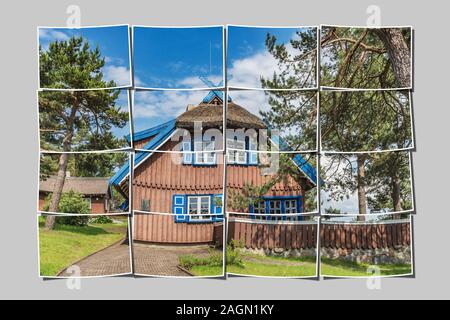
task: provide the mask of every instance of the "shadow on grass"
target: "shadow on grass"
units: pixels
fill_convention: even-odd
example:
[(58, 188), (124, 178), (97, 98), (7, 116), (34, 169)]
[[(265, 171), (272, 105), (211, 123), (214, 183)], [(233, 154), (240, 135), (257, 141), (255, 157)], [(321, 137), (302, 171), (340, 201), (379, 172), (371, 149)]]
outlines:
[[(98, 227), (88, 226), (74, 226), (58, 224), (55, 224), (55, 228), (51, 231), (62, 231), (75, 233), (85, 235), (92, 235), (90, 236), (101, 235), (110, 234), (114, 232), (109, 232), (104, 229)], [(44, 228), (45, 226), (45, 221), (39, 221), (39, 228)]]

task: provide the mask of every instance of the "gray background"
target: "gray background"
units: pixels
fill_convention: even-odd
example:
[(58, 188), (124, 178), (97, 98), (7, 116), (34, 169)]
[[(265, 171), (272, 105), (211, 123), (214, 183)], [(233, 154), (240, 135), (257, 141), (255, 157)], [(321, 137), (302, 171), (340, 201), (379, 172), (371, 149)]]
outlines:
[[(302, 1), (248, 1), (238, 0), (216, 1), (211, 0), (193, 1), (79, 1), (18, 1), (4, 2), (0, 11), (1, 35), (1, 128), (2, 142), (0, 191), (3, 217), (0, 229), (0, 298), (120, 298), (238, 299), (253, 298), (278, 299), (337, 298), (449, 298), (450, 283), (446, 268), (450, 263), (448, 244), (450, 217), (447, 206), (449, 174), (448, 133), (450, 109), (448, 102), (448, 63), (449, 43), (446, 23), (449, 19), (447, 1)], [(382, 279), (382, 290), (368, 290), (364, 279), (318, 281), (231, 278), (227, 281), (220, 280), (107, 278), (82, 280), (80, 290), (68, 290), (65, 281), (43, 281), (38, 278), (37, 238), (35, 214), (38, 172), (38, 139), (36, 105), (37, 71), (36, 26), (66, 26), (66, 7), (75, 3), (81, 7), (81, 25), (120, 24), (167, 25), (249, 24), (256, 25), (315, 25), (322, 24), (366, 25), (366, 7), (372, 3), (381, 6), (382, 25), (413, 25), (415, 29), (415, 81), (414, 104), (417, 150), (414, 157), (417, 215), (415, 222), (416, 279)]]

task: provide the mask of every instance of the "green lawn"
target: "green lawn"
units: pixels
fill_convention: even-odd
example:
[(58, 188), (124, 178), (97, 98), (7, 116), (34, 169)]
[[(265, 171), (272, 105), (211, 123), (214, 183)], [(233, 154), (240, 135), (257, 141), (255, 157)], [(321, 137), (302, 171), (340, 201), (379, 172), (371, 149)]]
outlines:
[(289, 258), (269, 256), (263, 256), (251, 254), (242, 254), (243, 262), (243, 266), (229, 265), (227, 268), (227, 272), (236, 274), (261, 276), (284, 277), (314, 277), (316, 274), (316, 257), (294, 258)]
[[(240, 256), (243, 262), (243, 266), (231, 265), (227, 265), (227, 272), (242, 275), (268, 276), (279, 277), (303, 277), (316, 275), (316, 262), (314, 257), (306, 258), (287, 258), (267, 256), (263, 256), (245, 253), (241, 253)], [(370, 275), (367, 272), (369, 265), (350, 262), (339, 259), (333, 259), (321, 258), (321, 275), (326, 276), (341, 276), (366, 277)], [(215, 265), (209, 265), (195, 265), (189, 268), (190, 272), (197, 276), (204, 276), (221, 275), (223, 271), (221, 266)], [(403, 264), (405, 265), (378, 265), (382, 276), (396, 275), (411, 274), (411, 265)]]
[[(326, 276), (332, 276), (351, 277), (349, 276), (358, 277), (364, 277), (371, 276), (367, 272), (369, 265), (367, 264), (360, 264), (352, 262), (345, 261), (341, 259), (335, 259), (321, 258), (321, 275)], [(391, 264), (389, 265), (377, 265), (380, 269), (381, 276), (389, 276), (409, 274), (412, 272), (411, 265), (407, 264)]]
[(80, 227), (63, 225), (56, 225), (54, 230), (48, 231), (43, 229), (45, 222), (43, 218), (40, 218), (39, 223), (40, 261), (40, 268), (41, 276), (55, 276), (63, 269), (69, 266), (75, 262), (112, 244), (125, 237), (127, 233), (127, 224), (125, 220), (123, 224), (111, 224), (89, 225), (84, 227)]
[[(233, 265), (227, 265), (227, 272), (236, 274), (245, 275), (267, 276), (282, 277), (295, 277), (316, 276), (316, 267), (315, 258), (287, 258), (263, 256), (245, 253), (241, 253), (240, 256), (243, 261), (243, 266)], [(202, 276), (221, 275), (223, 271), (221, 266), (201, 265), (194, 265), (188, 270), (196, 276)]]

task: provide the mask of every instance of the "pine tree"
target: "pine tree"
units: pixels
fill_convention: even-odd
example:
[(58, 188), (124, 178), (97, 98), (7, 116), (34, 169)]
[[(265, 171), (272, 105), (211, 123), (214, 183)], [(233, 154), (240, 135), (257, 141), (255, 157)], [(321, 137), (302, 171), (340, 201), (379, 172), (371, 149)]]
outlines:
[[(72, 151), (87, 150), (94, 146), (98, 149), (105, 149), (114, 148), (121, 143), (110, 132), (112, 126), (123, 127), (128, 120), (128, 113), (121, 111), (115, 104), (119, 94), (119, 90), (91, 90), (87, 91), (42, 91), (39, 95), (40, 120), (45, 129), (55, 134), (44, 134), (44, 145), (58, 145), (63, 153), (59, 156), (57, 178), (53, 192), (49, 210), (57, 213), (65, 180), (69, 156), (67, 152)], [(74, 37), (66, 41), (57, 41), (50, 43), (48, 51), (39, 48), (41, 88), (68, 89), (106, 88), (115, 86), (114, 81), (104, 81), (102, 69), (105, 64), (105, 60), (101, 55), (99, 48), (91, 49), (88, 42), (81, 37)], [(55, 222), (54, 217), (48, 216), (46, 223), (46, 229), (53, 229)]]

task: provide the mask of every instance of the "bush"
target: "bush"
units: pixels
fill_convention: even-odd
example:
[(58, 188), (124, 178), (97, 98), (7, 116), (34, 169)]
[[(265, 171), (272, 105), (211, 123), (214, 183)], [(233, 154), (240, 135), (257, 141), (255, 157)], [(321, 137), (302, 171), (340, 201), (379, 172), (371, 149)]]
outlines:
[(109, 224), (113, 223), (113, 221), (110, 217), (101, 215), (103, 216), (101, 216), (95, 217), (90, 220), (90, 223), (97, 224)]
[[(90, 214), (89, 202), (83, 198), (82, 194), (72, 190), (61, 194), (60, 202), (59, 203), (58, 212), (63, 213), (86, 214)], [(55, 220), (58, 224), (78, 226), (86, 226), (89, 221), (89, 216), (68, 216), (66, 217), (59, 217)], [(50, 206), (51, 198), (50, 194), (44, 207), (44, 211), (48, 211)]]
[(244, 264), (240, 249), (243, 248), (243, 243), (232, 239), (231, 243), (227, 244), (227, 265), (234, 265), (240, 267), (244, 267)]
[(188, 270), (195, 266), (207, 266), (214, 267), (219, 266), (220, 268), (223, 264), (223, 256), (221, 253), (217, 252), (213, 249), (209, 249), (209, 256), (207, 257), (197, 257), (190, 255), (188, 255), (180, 256), (179, 260), (180, 264), (180, 266)]
[[(190, 255), (184, 255), (179, 258), (180, 266), (188, 270), (195, 266), (222, 267), (223, 263), (223, 254), (213, 249), (209, 249), (209, 257), (197, 257)], [(227, 245), (227, 254), (226, 252), (227, 260), (227, 265), (234, 265), (240, 267), (244, 267), (243, 259), (240, 250), (243, 246), (243, 244), (237, 241), (233, 241)]]

